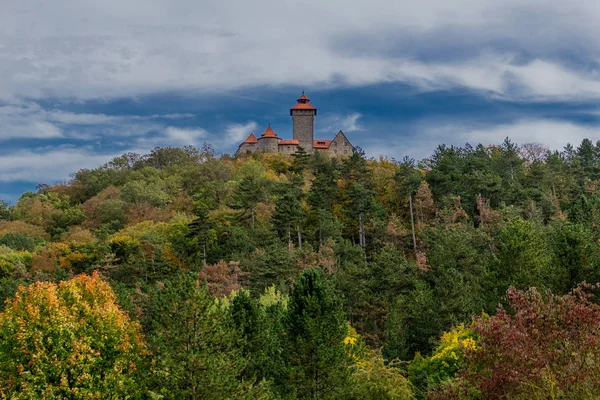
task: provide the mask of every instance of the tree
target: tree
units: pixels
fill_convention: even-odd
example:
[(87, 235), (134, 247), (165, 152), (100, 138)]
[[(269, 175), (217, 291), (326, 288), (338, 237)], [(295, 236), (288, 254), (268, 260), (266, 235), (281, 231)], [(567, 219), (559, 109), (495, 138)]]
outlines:
[(37, 245), (44, 243), (44, 241), (39, 238), (32, 237), (22, 233), (10, 232), (0, 237), (0, 244), (11, 248), (17, 250), (26, 250), (30, 252), (34, 250)]
[(183, 273), (175, 276), (170, 280), (154, 285), (151, 289), (144, 321), (148, 333), (150, 348), (154, 355), (155, 365), (151, 385), (153, 391), (168, 398), (191, 399), (208, 399), (243, 398), (261, 394), (264, 389), (252, 387), (252, 382), (246, 382), (241, 376), (247, 364), (236, 345), (235, 332), (227, 327), (227, 313), (223, 303), (212, 299), (207, 287), (200, 282), (193, 274)]
[(454, 379), (464, 364), (464, 355), (465, 349), (470, 350), (475, 350), (477, 345), (475, 332), (469, 328), (465, 328), (463, 324), (460, 325), (445, 333), (441, 337), (439, 345), (436, 347), (430, 357), (423, 357), (418, 353), (408, 366), (409, 378), (417, 393), (421, 396), (429, 390), (435, 390), (442, 382)]
[(89, 276), (81, 275), (71, 280), (55, 284), (47, 282), (39, 282), (26, 287), (20, 287), (14, 300), (10, 301), (4, 312), (0, 313), (0, 398), (87, 398), (93, 399), (133, 397), (139, 394), (138, 368), (146, 355), (146, 348), (138, 324), (130, 320), (117, 306), (114, 294), (109, 285), (96, 274)]
[(0, 199), (0, 220), (9, 220), (10, 218), (10, 208), (8, 202), (7, 202), (4, 200)]
[(285, 238), (291, 249), (292, 239), (292, 231), (296, 230), (298, 247), (302, 248), (302, 224), (305, 219), (305, 214), (301, 201), (300, 203), (301, 191), (292, 186), (282, 188), (284, 189), (283, 195), (278, 200), (276, 204), (275, 212), (272, 217), (272, 221), (279, 233), (280, 237)]
[(339, 300), (334, 294), (332, 285), (326, 280), (323, 271), (319, 269), (312, 269), (306, 271), (296, 282), (290, 297), (285, 323), (287, 343), (285, 347), (286, 375), (279, 387), (293, 398), (304, 399), (324, 399), (333, 398), (349, 385), (348, 359), (343, 342), (349, 330)]
[(204, 266), (199, 274), (200, 279), (206, 282), (208, 288), (211, 294), (216, 297), (223, 297), (227, 296), (232, 292), (241, 289), (241, 278), (245, 275), (239, 268), (238, 263), (232, 262), (227, 263), (221, 259), (217, 264)]
[(549, 276), (547, 280), (555, 293), (560, 294), (566, 293), (583, 281), (592, 282), (597, 282), (599, 277), (597, 269), (598, 262), (600, 258), (600, 248), (591, 231), (582, 224), (574, 224), (567, 222), (553, 224), (549, 230), (549, 246), (552, 251), (552, 261), (551, 266), (553, 273)]
[(214, 223), (209, 218), (209, 209), (200, 202), (195, 208), (195, 214), (196, 218), (188, 225), (188, 230), (186, 237), (191, 240), (190, 247), (201, 247), (196, 249), (192, 249), (191, 253), (195, 253), (202, 252), (202, 256), (203, 264), (206, 265), (207, 249), (212, 243), (215, 238)]
[(248, 362), (240, 374), (243, 379), (258, 385), (264, 380), (270, 380), (282, 373), (281, 344), (283, 337), (281, 326), (281, 309), (277, 304), (265, 306), (256, 299), (251, 297), (249, 291), (243, 290), (236, 294), (229, 309), (231, 322), (237, 341), (237, 345), (241, 351), (241, 356)]
[(464, 353), (466, 366), (459, 375), (465, 386), (473, 387), (481, 392), (481, 399), (556, 399), (560, 398), (579, 399), (591, 399), (600, 397), (600, 346), (600, 306), (594, 302), (592, 291), (598, 290), (598, 286), (582, 285), (563, 297), (548, 292), (540, 293), (534, 287), (526, 292), (510, 287), (507, 295), (512, 313), (500, 308), (494, 317), (483, 316), (474, 319), (471, 327), (478, 336), (478, 346)]
[(251, 175), (246, 177), (245, 177), (240, 181), (233, 194), (233, 203), (231, 204), (232, 208), (242, 210), (242, 220), (250, 216), (251, 223), (251, 227), (254, 227), (256, 216), (256, 211), (258, 203), (266, 201), (268, 197), (268, 181), (263, 178), (259, 178)]
[(169, 200), (169, 195), (164, 190), (165, 183), (159, 178), (152, 182), (148, 182), (141, 180), (131, 180), (124, 185), (121, 190), (121, 198), (128, 203), (137, 204), (145, 204), (159, 207), (165, 205)]
[(490, 264), (490, 270), (486, 278), (488, 287), (488, 307), (492, 308), (497, 306), (503, 295), (511, 284), (519, 288), (524, 289), (534, 286), (539, 286), (543, 284), (550, 265), (550, 255), (540, 227), (528, 221), (516, 220), (505, 225), (497, 235), (496, 244), (495, 258)]

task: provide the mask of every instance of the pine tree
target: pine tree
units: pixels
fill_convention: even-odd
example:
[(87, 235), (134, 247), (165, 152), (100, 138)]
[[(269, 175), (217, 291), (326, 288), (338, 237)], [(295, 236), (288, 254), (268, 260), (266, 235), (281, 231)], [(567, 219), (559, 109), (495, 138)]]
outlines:
[(227, 316), (222, 304), (212, 299), (208, 290), (193, 274), (181, 274), (162, 284), (155, 286), (149, 297), (149, 302), (145, 315), (145, 324), (147, 328), (150, 346), (155, 362), (152, 384), (153, 391), (168, 398), (195, 399), (251, 398), (252, 392), (261, 393), (261, 388), (254, 388), (251, 382), (244, 381), (241, 374), (247, 364), (235, 345), (236, 339), (233, 332), (226, 324)]
[(214, 223), (209, 220), (208, 213), (208, 208), (202, 204), (198, 204), (195, 209), (195, 214), (196, 218), (188, 225), (188, 232), (186, 236), (187, 238), (192, 240), (192, 244), (197, 246), (196, 248), (196, 252), (201, 252), (203, 263), (206, 267), (206, 250), (210, 243), (213, 236)]
[(285, 323), (287, 341), (284, 354), (286, 358), (286, 374), (283, 384), (284, 391), (293, 398), (304, 399), (328, 399), (337, 397), (347, 388), (349, 381), (348, 359), (343, 342), (348, 330), (346, 320), (341, 308), (341, 303), (334, 293), (333, 287), (325, 278), (322, 270), (312, 269), (307, 271), (297, 280), (290, 298)]
[(258, 203), (265, 201), (268, 197), (268, 181), (251, 175), (243, 178), (236, 188), (233, 194), (233, 202), (231, 208), (242, 210), (241, 218), (244, 219), (250, 218), (251, 222), (251, 227), (254, 227), (255, 219), (255, 214)]
[(305, 219), (305, 213), (300, 200), (302, 192), (298, 188), (291, 186), (285, 186), (283, 195), (277, 200), (275, 212), (272, 217), (272, 221), (280, 236), (287, 239), (290, 249), (292, 242), (292, 232), (296, 231), (297, 237), (298, 248), (302, 248), (302, 226)]
[(247, 362), (246, 366), (242, 371), (241, 376), (244, 380), (258, 384), (264, 380), (269, 380), (281, 370), (280, 345), (281, 334), (276, 329), (280, 324), (271, 320), (265, 309), (257, 299), (251, 297), (248, 291), (242, 290), (235, 296), (229, 309), (232, 326), (236, 333), (237, 345), (241, 351), (241, 355)]

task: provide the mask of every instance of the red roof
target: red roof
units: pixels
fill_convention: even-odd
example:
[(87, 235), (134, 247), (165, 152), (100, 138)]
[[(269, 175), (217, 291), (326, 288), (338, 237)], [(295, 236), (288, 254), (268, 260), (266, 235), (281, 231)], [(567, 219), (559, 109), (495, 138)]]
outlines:
[(328, 149), (331, 144), (333, 140), (314, 140), (313, 145), (314, 148), (317, 149)]
[(264, 132), (261, 137), (262, 138), (278, 138), (277, 134), (276, 134), (270, 126), (268, 126), (268, 127)]
[(316, 108), (312, 105), (308, 103), (299, 103), (295, 105), (290, 109), (307, 109), (316, 110)]
[(310, 104), (310, 100), (303, 92), (301, 96), (297, 99), (297, 104), (290, 108), (290, 115), (292, 115), (292, 111), (295, 110), (315, 110), (314, 116), (315, 114), (316, 116), (316, 107)]
[(252, 132), (243, 143), (256, 143), (260, 142), (258, 140)]
[(277, 144), (282, 145), (299, 145), (299, 141), (297, 140), (282, 140)]

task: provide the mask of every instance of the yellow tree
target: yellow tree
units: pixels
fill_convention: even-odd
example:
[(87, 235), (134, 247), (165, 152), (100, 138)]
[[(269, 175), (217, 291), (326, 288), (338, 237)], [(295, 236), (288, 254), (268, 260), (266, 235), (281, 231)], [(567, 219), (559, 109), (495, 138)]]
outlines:
[(59, 283), (39, 282), (26, 287), (20, 287), (14, 299), (8, 302), (5, 311), (0, 314), (0, 398), (22, 399), (39, 398), (79, 398), (94, 399), (135, 397), (139, 394), (136, 369), (147, 353), (138, 324), (129, 320), (126, 314), (118, 308), (114, 294), (109, 285), (95, 274), (91, 276), (81, 275), (71, 280)]

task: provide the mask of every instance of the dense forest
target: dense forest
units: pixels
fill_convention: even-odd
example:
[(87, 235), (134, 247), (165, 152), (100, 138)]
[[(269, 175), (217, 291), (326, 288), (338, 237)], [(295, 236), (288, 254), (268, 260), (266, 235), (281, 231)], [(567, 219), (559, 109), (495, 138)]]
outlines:
[(600, 397), (600, 309), (596, 297), (600, 275), (600, 145), (588, 140), (552, 153), (539, 144), (516, 145), (508, 139), (496, 146), (439, 146), (427, 160), (369, 159), (359, 150), (344, 159), (298, 151), (294, 156), (260, 153), (238, 158), (216, 154), (211, 147), (156, 148), (148, 155), (127, 153), (98, 168), (79, 170), (64, 184), (38, 186), (37, 191), (23, 194), (15, 205), (0, 201), (0, 298), (7, 300), (0, 306), (0, 398), (21, 399), (47, 398), (248, 399), (585, 399)]

